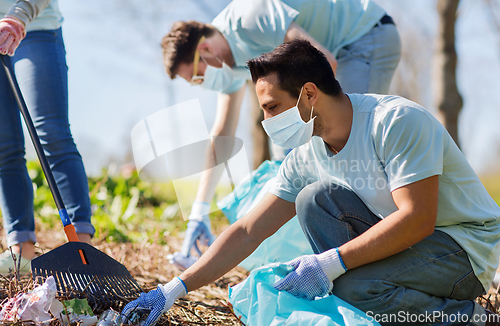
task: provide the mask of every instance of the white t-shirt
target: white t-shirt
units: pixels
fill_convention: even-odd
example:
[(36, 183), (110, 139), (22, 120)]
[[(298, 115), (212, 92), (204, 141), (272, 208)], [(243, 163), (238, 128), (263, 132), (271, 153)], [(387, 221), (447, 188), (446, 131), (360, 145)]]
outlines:
[(383, 218), (397, 210), (390, 191), (434, 175), (439, 175), (438, 215), (435, 228), (447, 233), (466, 251), (475, 273), (485, 289), (489, 288), (498, 264), (500, 252), (500, 208), (490, 196), (445, 128), (427, 111), (417, 104), (401, 97), (370, 94), (348, 94), (353, 106), (353, 120), (350, 136), (345, 146), (336, 156), (330, 152), (321, 138), (313, 137), (310, 142), (292, 151), (286, 158), (281, 166), (275, 186), (269, 191), (285, 200), (293, 202), (302, 188), (314, 182), (319, 181), (343, 185), (353, 190), (374, 214)]
[[(242, 87), (247, 79), (251, 79), (250, 74), (246, 66), (247, 61), (274, 50), (277, 46), (284, 42), (285, 36), (290, 24), (294, 21), (305, 30), (317, 41), (328, 49), (335, 57), (341, 48), (356, 41), (372, 29), (386, 12), (373, 1), (367, 0), (243, 0), (233, 0), (212, 22), (213, 26), (217, 28), (224, 36), (228, 43), (234, 59), (236, 68), (240, 70), (232, 85), (223, 92), (229, 94), (236, 91)], [(246, 69), (246, 76), (242, 76)]]

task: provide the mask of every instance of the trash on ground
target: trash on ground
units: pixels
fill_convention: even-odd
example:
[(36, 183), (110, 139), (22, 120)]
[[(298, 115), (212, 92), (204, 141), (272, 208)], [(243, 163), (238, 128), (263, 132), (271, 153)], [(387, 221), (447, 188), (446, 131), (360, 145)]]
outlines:
[(122, 318), (120, 313), (112, 309), (110, 309), (105, 311), (101, 314), (97, 323), (97, 326), (121, 326), (122, 324)]
[(57, 290), (55, 281), (53, 277), (49, 277), (42, 285), (38, 285), (32, 290), (27, 293), (20, 293), (6, 302), (0, 312), (0, 321), (25, 321), (30, 320), (36, 323), (46, 323), (52, 319), (52, 317), (49, 312), (53, 303), (55, 301), (55, 295)]

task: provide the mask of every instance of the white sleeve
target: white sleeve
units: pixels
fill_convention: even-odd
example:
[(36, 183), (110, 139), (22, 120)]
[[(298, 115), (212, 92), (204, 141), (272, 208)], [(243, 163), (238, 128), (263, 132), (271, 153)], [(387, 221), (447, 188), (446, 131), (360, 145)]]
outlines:
[(296, 148), (286, 156), (286, 157), (282, 164), (281, 164), (275, 181), (269, 192), (284, 200), (291, 202), (294, 202), (298, 194), (307, 184), (301, 172), (304, 168), (305, 165), (299, 156)]
[(33, 20), (49, 5), (52, 0), (18, 0), (10, 9), (5, 16), (9, 16), (14, 17), (22, 21), (26, 27)]

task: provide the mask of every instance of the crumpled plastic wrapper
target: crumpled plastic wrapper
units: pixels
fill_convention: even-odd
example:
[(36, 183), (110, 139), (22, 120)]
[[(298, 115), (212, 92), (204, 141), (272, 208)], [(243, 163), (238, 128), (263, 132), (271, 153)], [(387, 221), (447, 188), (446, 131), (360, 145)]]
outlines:
[(48, 324), (54, 317), (62, 320), (63, 325), (67, 325), (71, 323), (76, 323), (83, 326), (91, 325), (97, 322), (97, 316), (91, 316), (84, 314), (77, 314), (71, 313), (68, 315), (62, 314), (65, 309), (62, 303), (55, 299), (57, 288), (54, 277), (50, 276), (46, 280), (42, 285), (38, 285), (31, 291), (27, 293), (21, 293), (7, 301), (0, 312), (0, 323), (3, 321), (32, 321), (38, 324)]
[(24, 321), (31, 320), (37, 323), (48, 323), (53, 317), (48, 313), (54, 301), (58, 302), (55, 298), (57, 288), (54, 278), (50, 275), (42, 285), (38, 285), (31, 291), (27, 293), (21, 293), (7, 301), (0, 312), (0, 321)]

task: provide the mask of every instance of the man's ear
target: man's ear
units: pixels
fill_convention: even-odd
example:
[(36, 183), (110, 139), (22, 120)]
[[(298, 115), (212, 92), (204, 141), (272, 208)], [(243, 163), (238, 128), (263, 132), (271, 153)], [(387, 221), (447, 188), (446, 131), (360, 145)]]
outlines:
[(215, 54), (213, 46), (209, 40), (210, 39), (206, 39), (206, 40), (200, 43), (197, 47), (198, 50), (201, 56), (202, 56), (205, 58), (210, 58), (214, 57)]
[(319, 91), (316, 85), (312, 82), (308, 82), (304, 84), (304, 87), (302, 97), (307, 101), (308, 101), (311, 106), (314, 106), (318, 98), (318, 91)]

